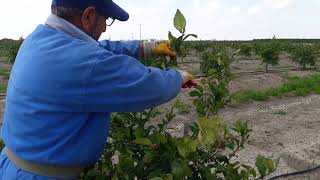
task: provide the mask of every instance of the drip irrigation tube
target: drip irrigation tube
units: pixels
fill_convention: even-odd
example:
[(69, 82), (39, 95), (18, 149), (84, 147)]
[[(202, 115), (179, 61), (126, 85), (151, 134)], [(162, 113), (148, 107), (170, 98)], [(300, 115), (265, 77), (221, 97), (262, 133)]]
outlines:
[(275, 180), (281, 178), (283, 178), (291, 176), (304, 174), (310, 172), (312, 172), (318, 169), (320, 169), (320, 165), (318, 165), (312, 168), (300, 171), (289, 173), (276, 176), (273, 177), (267, 180)]

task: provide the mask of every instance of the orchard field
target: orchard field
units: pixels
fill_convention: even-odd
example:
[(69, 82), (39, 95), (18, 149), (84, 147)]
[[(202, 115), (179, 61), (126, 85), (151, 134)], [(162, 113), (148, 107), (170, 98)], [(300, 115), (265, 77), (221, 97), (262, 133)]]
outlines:
[[(199, 84), (209, 75), (218, 73), (211, 71), (219, 68), (222, 63), (226, 66), (219, 73), (229, 77), (226, 88), (230, 92), (224, 106), (216, 114), (231, 124), (240, 119), (247, 121), (252, 131), (243, 148), (238, 150), (235, 156), (238, 160), (251, 166), (255, 166), (255, 158), (260, 154), (280, 160), (276, 171), (267, 177), (272, 177), (279, 175), (310, 169), (320, 164), (320, 94), (320, 85), (319, 62), (320, 43), (316, 40), (289, 40), (272, 39), (268, 40), (258, 40), (242, 42), (238, 41), (231, 42), (221, 41), (187, 41), (182, 47), (181, 56), (177, 59), (178, 68), (192, 72), (196, 77)], [(184, 89), (176, 99), (158, 108), (162, 110), (175, 106), (175, 117), (166, 124), (165, 131), (175, 137), (180, 138), (190, 135), (192, 123), (198, 120), (197, 108), (194, 104), (194, 100), (197, 94), (189, 95), (194, 89)], [(11, 52), (17, 42), (12, 40), (0, 40), (0, 85), (1, 97), (0, 104), (1, 120), (5, 105), (5, 96), (6, 86), (12, 64), (12, 57)], [(318, 179), (320, 175), (320, 169), (276, 179)], [(147, 122), (148, 126), (158, 124), (164, 115), (160, 115)], [(140, 144), (149, 145), (148, 141)]]
[[(178, 53), (178, 60), (159, 57), (140, 60), (144, 65), (162, 68), (177, 68), (193, 73), (196, 81), (187, 84), (178, 96), (173, 100), (159, 107), (141, 112), (113, 113), (108, 141), (104, 154), (94, 167), (81, 175), (81, 179), (87, 180), (96, 179), (142, 179), (161, 180), (184, 179), (245, 179), (282, 179), (318, 179), (320, 175), (317, 166), (320, 162), (319, 140), (320, 112), (320, 75), (318, 71), (318, 62), (320, 55), (320, 43), (316, 40), (282, 40), (275, 37), (271, 39), (247, 41), (185, 41), (190, 37), (198, 37), (194, 34), (186, 34), (186, 21), (181, 12), (177, 10), (173, 23), (176, 29), (180, 32), (180, 36), (176, 37), (169, 31), (168, 36), (172, 43), (170, 47)], [(23, 39), (16, 41), (5, 39), (0, 41), (0, 90), (1, 96), (0, 107), (1, 115), (5, 108), (5, 92), (11, 69), (18, 51)]]
[[(320, 83), (319, 74), (319, 50), (317, 42), (309, 42), (313, 40), (274, 40), (288, 48), (286, 49), (279, 49), (279, 64), (270, 67), (268, 71), (265, 70), (265, 64), (262, 63), (263, 58), (252, 51), (247, 55), (241, 54), (241, 50), (234, 58), (234, 60), (230, 65), (232, 77), (228, 86), (231, 96), (231, 101), (218, 114), (230, 122), (232, 122), (236, 119), (248, 120), (253, 131), (244, 149), (238, 155), (239, 159), (250, 164), (254, 164), (254, 158), (259, 154), (269, 155), (280, 159), (278, 167), (276, 171), (271, 177), (278, 175), (301, 171), (313, 168), (320, 164), (320, 137), (319, 133), (320, 121), (319, 117), (320, 113), (320, 97), (316, 89), (308, 90), (308, 86), (316, 86)], [(180, 61), (179, 67), (199, 75), (203, 73), (200, 69), (201, 64), (204, 60), (203, 54), (214, 52), (214, 46), (226, 46), (232, 49), (233, 46), (237, 47), (230, 51), (235, 51), (244, 44), (254, 47), (256, 43), (269, 43), (273, 40), (260, 40), (261, 41), (243, 42), (206, 42), (206, 47), (196, 50), (196, 48), (192, 49), (189, 54)], [(180, 105), (180, 113), (177, 118), (171, 125), (174, 132), (184, 133), (183, 128), (189, 125), (196, 115), (196, 111), (191, 105), (192, 99), (186, 90), (176, 98)], [(294, 50), (295, 45), (297, 47), (304, 46), (313, 49), (315, 63), (308, 67), (298, 64), (292, 61), (298, 53)], [(311, 171), (276, 179), (319, 179), (320, 175), (320, 168)], [(309, 58), (304, 57), (306, 61)]]

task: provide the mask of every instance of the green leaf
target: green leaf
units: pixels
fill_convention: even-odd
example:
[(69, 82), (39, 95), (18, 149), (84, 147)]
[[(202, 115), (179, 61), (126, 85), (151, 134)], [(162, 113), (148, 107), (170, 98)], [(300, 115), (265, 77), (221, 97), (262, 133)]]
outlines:
[(165, 135), (158, 133), (153, 133), (155, 134), (151, 134), (149, 137), (149, 138), (153, 143), (151, 144), (162, 144), (166, 143), (168, 139), (167, 139)]
[(254, 168), (251, 168), (249, 172), (250, 172), (250, 174), (254, 177), (256, 177), (256, 172)]
[(177, 38), (175, 36), (174, 37), (170, 31), (169, 31), (168, 35), (168, 39), (171, 40), (176, 40)]
[(228, 178), (226, 179), (239, 180), (242, 178), (240, 177), (239, 176), (238, 171), (236, 167), (230, 164), (228, 164), (226, 169), (225, 172), (225, 176)]
[(200, 142), (205, 145), (212, 144), (214, 144), (217, 140), (219, 136), (219, 134), (222, 134), (224, 130), (225, 125), (221, 119), (217, 117), (212, 117), (214, 118), (201, 118), (199, 119), (199, 123), (201, 131), (201, 135), (199, 138)]
[(181, 165), (178, 161), (173, 161), (175, 162), (172, 162), (171, 166), (172, 170), (172, 174), (174, 177), (174, 179), (182, 179), (183, 177), (183, 169)]
[(187, 39), (187, 38), (191, 36), (195, 38), (197, 38), (197, 35), (193, 34), (190, 34), (186, 35), (183, 39), (183, 41)]
[(155, 157), (153, 153), (149, 152), (146, 152), (146, 153), (143, 158), (143, 162), (146, 163), (151, 163), (153, 158)]
[(183, 42), (182, 37), (183, 39), (183, 35), (182, 35), (176, 39), (172, 40), (171, 46), (179, 55), (181, 52), (181, 45)]
[(221, 58), (217, 58), (217, 62), (219, 66), (220, 64), (220, 67), (223, 63), (223, 60), (222, 62)]
[(167, 180), (173, 180), (173, 176), (171, 174), (169, 175), (164, 179)]
[(192, 137), (197, 137), (198, 136), (200, 131), (199, 126), (196, 122), (192, 122), (194, 123), (191, 123), (190, 128), (192, 132)]
[(202, 117), (206, 116), (206, 113), (203, 105), (199, 103), (195, 103), (196, 109), (197, 112), (200, 117)]
[(262, 157), (260, 155), (256, 158), (256, 162), (255, 164), (259, 172), (262, 177), (266, 176), (267, 171), (265, 166), (264, 165)]
[(231, 143), (226, 144), (226, 147), (230, 149), (230, 150), (234, 150), (235, 148), (235, 144), (231, 142)]
[(244, 137), (248, 134), (250, 130), (248, 128), (248, 122), (244, 122), (240, 120), (238, 120), (232, 125), (234, 126), (233, 129), (234, 130), (239, 133), (242, 137)]
[(148, 180), (163, 180), (163, 178), (159, 177), (154, 177), (150, 179)]
[(180, 33), (184, 33), (185, 31), (186, 24), (186, 20), (184, 16), (179, 9), (177, 9), (174, 19), (174, 26)]
[(154, 118), (158, 115), (162, 113), (159, 111), (160, 110), (155, 108), (151, 110), (153, 111), (150, 112), (150, 117), (153, 118)]
[(268, 171), (268, 173), (270, 173), (274, 171), (276, 167), (274, 161), (273, 160), (269, 158), (265, 158), (264, 162), (265, 166)]
[[(155, 169), (154, 171), (150, 172), (148, 176), (149, 178), (158, 177), (162, 177), (161, 169)], [(155, 167), (159, 167), (157, 166), (155, 165)], [(155, 168), (150, 168), (153, 169)]]
[(217, 180), (217, 176), (212, 174), (211, 170), (207, 167), (206, 167), (201, 174), (202, 175), (204, 179), (211, 180)]
[(200, 97), (201, 96), (201, 92), (197, 90), (192, 90), (194, 91), (189, 92), (189, 95), (192, 97)]
[(228, 156), (226, 156), (221, 153), (218, 153), (214, 156), (216, 156), (217, 160), (219, 160), (219, 162), (229, 163), (229, 161), (227, 157)]
[(211, 91), (211, 94), (216, 95), (217, 94), (219, 90), (218, 86), (212, 83), (208, 83), (210, 91)]
[(195, 141), (191, 139), (187, 138), (182, 138), (184, 139), (179, 140), (176, 145), (179, 153), (181, 156), (185, 158), (192, 153), (196, 151), (198, 143)]
[(134, 119), (134, 115), (131, 113), (122, 113), (122, 115), (121, 113), (119, 117), (124, 120), (129, 121)]
[(189, 161), (188, 160), (184, 160), (181, 162), (184, 172), (184, 176), (191, 177), (192, 175), (192, 171), (189, 166), (188, 163)]
[(118, 175), (116, 173), (112, 178), (112, 180), (119, 180)]
[(140, 138), (143, 137), (144, 130), (142, 129), (144, 128), (138, 127), (134, 130), (134, 133), (136, 138)]
[(196, 88), (198, 90), (202, 93), (204, 92), (204, 90), (203, 86), (199, 85), (197, 85)]
[(151, 146), (152, 144), (152, 142), (147, 138), (138, 138), (132, 142), (135, 144), (142, 145)]
[(277, 164), (278, 163), (275, 163), (272, 159), (264, 157), (265, 156), (258, 155), (257, 159), (256, 157), (256, 162), (255, 164), (258, 169), (259, 173), (260, 173), (261, 177), (264, 177), (269, 174), (275, 171)]
[(176, 160), (171, 163), (172, 173), (173, 177), (174, 175), (174, 179), (182, 179), (186, 176), (191, 176), (192, 174), (192, 172), (189, 167), (186, 161), (184, 161), (180, 162)]
[(134, 167), (134, 161), (132, 157), (130, 155), (126, 154), (121, 154), (119, 158), (119, 168), (121, 168), (121, 170), (125, 170), (123, 171), (130, 169)]
[(167, 143), (168, 140), (167, 139), (165, 135), (164, 134), (160, 134), (159, 136), (160, 144), (163, 144)]

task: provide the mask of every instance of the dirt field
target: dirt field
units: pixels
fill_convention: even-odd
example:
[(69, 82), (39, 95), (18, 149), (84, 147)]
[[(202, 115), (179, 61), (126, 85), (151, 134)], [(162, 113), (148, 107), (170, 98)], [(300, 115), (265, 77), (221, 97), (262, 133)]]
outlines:
[[(259, 153), (262, 154), (271, 155), (276, 158), (280, 157), (280, 162), (278, 170), (275, 174), (281, 174), (290, 172), (294, 172), (298, 170), (304, 170), (320, 164), (320, 136), (319, 132), (320, 126), (320, 95), (310, 95), (306, 97), (304, 97), (277, 99), (270, 100), (267, 102), (255, 102), (248, 104), (242, 105), (236, 108), (227, 108), (222, 111), (221, 116), (225, 117), (230, 122), (240, 118), (249, 121), (253, 130), (253, 131), (245, 150), (238, 156), (245, 162), (254, 163), (254, 159)], [(317, 178), (315, 177), (312, 179), (319, 179), (320, 175), (320, 170)]]
[[(306, 97), (278, 98), (274, 98), (265, 102), (253, 102), (239, 105), (235, 107), (227, 107), (221, 111), (220, 115), (230, 122), (232, 122), (238, 119), (248, 120), (253, 130), (246, 148), (238, 154), (239, 158), (244, 162), (250, 164), (254, 163), (256, 157), (259, 153), (263, 155), (269, 155), (275, 158), (280, 158), (280, 163), (277, 172), (271, 176), (307, 169), (320, 164), (320, 95), (310, 95)], [(246, 89), (254, 89), (259, 90), (268, 88), (278, 86), (286, 82), (286, 78), (292, 76), (304, 76), (319, 73), (315, 70), (301, 71), (288, 70), (284, 71), (251, 75), (238, 75), (231, 81), (229, 89), (232, 93)], [(196, 120), (196, 115), (195, 110), (191, 108), (192, 99), (188, 96), (188, 90), (183, 90), (175, 100), (178, 100), (189, 107), (189, 113), (183, 114), (178, 114), (176, 120), (170, 124), (170, 130), (178, 136), (182, 136), (184, 132), (184, 126)], [(248, 71), (254, 71), (261, 70), (265, 67), (257, 59), (246, 60), (240, 59), (243, 57), (237, 57), (238, 61), (232, 64), (232, 73)], [(314, 172), (283, 179), (320, 179), (320, 170)], [(181, 69), (187, 70), (195, 74), (199, 74), (199, 63), (188, 63), (180, 66)], [(294, 67), (288, 59), (287, 55), (282, 55), (280, 66), (272, 68), (290, 68)], [(199, 58), (194, 55), (183, 59), (184, 62), (198, 62)], [(4, 100), (0, 100), (0, 108), (1, 116), (4, 109)], [(163, 105), (164, 107), (171, 103), (170, 103)]]
[[(254, 165), (255, 159), (258, 154), (267, 155), (275, 158), (280, 158), (279, 166), (276, 172), (269, 177), (304, 170), (320, 165), (320, 95), (310, 95), (306, 97), (274, 98), (264, 102), (253, 102), (239, 105), (235, 107), (227, 107), (221, 111), (220, 116), (224, 117), (228, 122), (233, 122), (238, 119), (247, 120), (253, 130), (245, 149), (237, 155), (243, 162)], [(239, 76), (232, 80), (229, 86), (231, 93), (246, 89), (251, 89), (260, 90), (278, 86), (286, 82), (288, 77), (296, 76), (300, 77), (320, 73), (315, 70), (302, 71), (300, 70), (287, 70), (277, 72), (252, 75), (245, 75)], [(196, 116), (195, 110), (191, 108), (189, 114), (184, 114), (178, 115), (177, 119), (171, 123), (172, 131), (177, 133), (177, 137), (183, 134), (184, 125), (192, 122)], [(257, 71), (263, 69), (262, 61), (254, 60), (244, 60), (238, 61), (232, 64), (232, 72)], [(313, 180), (320, 179), (320, 167), (319, 170), (311, 172), (279, 179), (292, 179), (296, 180), (305, 179), (311, 179)], [(283, 55), (281, 58), (280, 65), (276, 67), (272, 67), (273, 69), (282, 68), (291, 68), (296, 67), (289, 61), (287, 56)], [(186, 90), (175, 99), (186, 104), (193, 103)], [(184, 64), (184, 68), (194, 73), (198, 73), (199, 64)], [(196, 57), (189, 57), (189, 60), (199, 61)]]

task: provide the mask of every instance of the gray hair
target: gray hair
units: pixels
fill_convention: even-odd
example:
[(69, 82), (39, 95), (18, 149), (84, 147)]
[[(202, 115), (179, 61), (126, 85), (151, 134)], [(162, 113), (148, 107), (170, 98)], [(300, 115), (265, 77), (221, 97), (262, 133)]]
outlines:
[(82, 15), (83, 11), (83, 10), (75, 8), (69, 8), (57, 6), (52, 5), (51, 8), (51, 13), (54, 14), (59, 17), (69, 21), (72, 21), (72, 19), (78, 16)]

